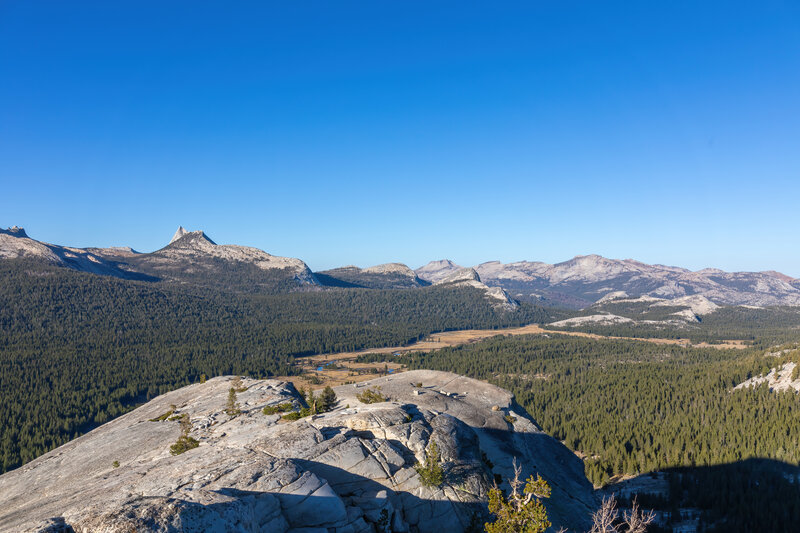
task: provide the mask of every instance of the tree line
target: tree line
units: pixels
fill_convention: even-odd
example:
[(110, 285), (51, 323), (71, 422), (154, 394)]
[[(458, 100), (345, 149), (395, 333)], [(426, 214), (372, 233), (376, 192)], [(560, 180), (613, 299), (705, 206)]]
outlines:
[(0, 266), (0, 472), (12, 469), (161, 393), (216, 375), (231, 374), (265, 377), (295, 373), (294, 358), (311, 354), (354, 350), (368, 347), (400, 345), (420, 339), (431, 332), (467, 328), (496, 328), (546, 320), (549, 315), (542, 309), (527, 304), (512, 312), (493, 307), (476, 288), (432, 287), (409, 290), (345, 289), (274, 295), (203, 291), (95, 275), (18, 260), (3, 260)]
[[(800, 461), (800, 400), (795, 392), (775, 393), (764, 386), (733, 391), (733, 387), (752, 376), (763, 374), (786, 361), (799, 359), (797, 350), (775, 357), (765, 357), (763, 349), (727, 350), (690, 348), (623, 340), (597, 340), (557, 335), (533, 336), (498, 336), (476, 344), (448, 348), (428, 353), (403, 355), (399, 360), (412, 369), (446, 370), (485, 380), (510, 390), (544, 430), (584, 457), (586, 476), (597, 486), (605, 485), (617, 475), (635, 475), (667, 469), (680, 470), (683, 488), (674, 490), (669, 504), (702, 507), (706, 530), (729, 531), (734, 517), (750, 513), (747, 523), (775, 519), (775, 505), (762, 505), (765, 499), (752, 493), (759, 490), (751, 481), (736, 479), (737, 474), (753, 466), (746, 461), (762, 457), (785, 467), (777, 487), (799, 482), (797, 465)], [(800, 520), (800, 500), (781, 504), (779, 524)], [(719, 501), (741, 505), (731, 515), (701, 492), (719, 495)], [(726, 468), (719, 465), (750, 465)]]

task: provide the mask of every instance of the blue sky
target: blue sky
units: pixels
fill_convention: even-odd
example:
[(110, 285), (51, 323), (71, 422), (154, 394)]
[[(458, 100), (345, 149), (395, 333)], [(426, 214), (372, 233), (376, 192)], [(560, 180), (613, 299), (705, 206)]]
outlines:
[(78, 246), (130, 245), (143, 252), (164, 246), (178, 225), (204, 230), (219, 243), (244, 244), (303, 259), (314, 269), (399, 261), (414, 267), (444, 256), (466, 265), (494, 259), (560, 261), (586, 253), (699, 268), (713, 266), (731, 270), (777, 269), (800, 278), (800, 6), (787, 2), (527, 2), (511, 3), (435, 2), (30, 2), (7, 0), (0, 3), (0, 226), (24, 225), (33, 238)]

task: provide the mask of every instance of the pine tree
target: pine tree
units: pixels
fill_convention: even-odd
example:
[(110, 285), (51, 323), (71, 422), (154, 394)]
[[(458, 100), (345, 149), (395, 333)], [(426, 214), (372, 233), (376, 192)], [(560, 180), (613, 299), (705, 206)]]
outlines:
[(440, 487), (444, 481), (444, 477), (441, 462), (441, 457), (436, 443), (431, 441), (425, 453), (425, 460), (422, 464), (418, 462), (413, 466), (419, 475), (423, 486), (430, 487)]
[(337, 400), (336, 395), (332, 388), (330, 386), (326, 386), (323, 390), (319, 400), (321, 405), (320, 406), (322, 412), (326, 412), (332, 410)]
[(489, 490), (489, 512), (496, 516), (496, 521), (484, 524), (486, 533), (540, 533), (549, 528), (551, 524), (547, 517), (546, 510), (541, 500), (550, 496), (551, 490), (547, 482), (537, 475), (535, 480), (532, 475), (524, 484), (520, 479), (521, 469), (514, 459), (514, 478), (509, 481), (511, 488), (511, 494), (506, 498), (501, 490), (496, 486)]
[(241, 413), (238, 402), (235, 388), (231, 387), (229, 391), (225, 412), (230, 416), (235, 416)]

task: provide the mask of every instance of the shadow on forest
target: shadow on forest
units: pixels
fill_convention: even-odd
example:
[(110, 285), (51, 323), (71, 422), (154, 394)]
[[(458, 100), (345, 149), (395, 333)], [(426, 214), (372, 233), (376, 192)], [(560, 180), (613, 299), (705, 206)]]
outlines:
[(315, 272), (314, 275), (321, 285), (328, 287), (349, 288), (366, 288), (362, 285), (361, 285), (343, 280), (330, 275), (321, 273), (319, 272)]
[(800, 469), (797, 465), (769, 459), (753, 458), (736, 462), (702, 467), (679, 467), (641, 475), (629, 480), (606, 487), (602, 492), (618, 492), (621, 505), (629, 505), (634, 494), (641, 506), (659, 511), (661, 527), (650, 527), (647, 532), (673, 531), (673, 527), (681, 523), (697, 523), (697, 531), (728, 533), (761, 531), (780, 532), (797, 532), (800, 524)]

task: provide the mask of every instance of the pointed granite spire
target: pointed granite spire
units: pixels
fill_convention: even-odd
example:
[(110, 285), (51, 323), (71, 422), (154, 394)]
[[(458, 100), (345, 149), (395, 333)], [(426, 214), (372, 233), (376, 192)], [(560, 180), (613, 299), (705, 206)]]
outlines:
[(183, 226), (179, 226), (169, 243), (170, 244), (171, 244), (179, 239), (188, 233), (188, 232)]
[(186, 230), (183, 226), (179, 226), (169, 243), (168, 246), (180, 241), (180, 245), (184, 247), (188, 246), (193, 247), (200, 245), (216, 245), (216, 243), (209, 238), (202, 230), (192, 231)]

